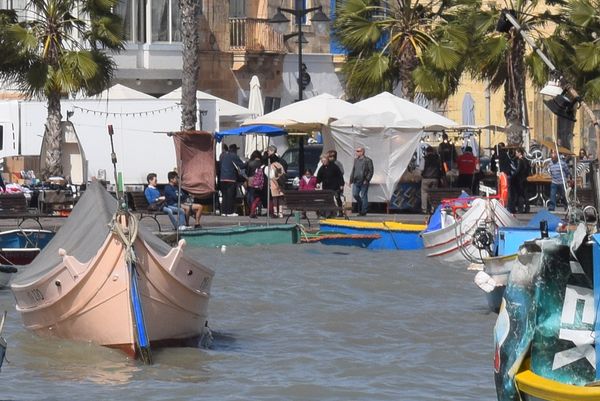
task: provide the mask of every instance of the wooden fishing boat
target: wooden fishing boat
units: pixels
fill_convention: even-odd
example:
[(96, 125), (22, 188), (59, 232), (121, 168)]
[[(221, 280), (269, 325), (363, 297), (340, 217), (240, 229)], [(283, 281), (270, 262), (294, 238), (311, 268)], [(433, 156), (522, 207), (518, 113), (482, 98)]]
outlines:
[(371, 221), (347, 220), (337, 219), (325, 219), (320, 221), (320, 231), (324, 233), (331, 232), (353, 235), (377, 235), (381, 236), (368, 244), (367, 249), (407, 250), (423, 249), (423, 243), (419, 235), (424, 230), (426, 226), (422, 224), (409, 224), (392, 221), (375, 222)]
[(13, 277), (11, 288), (25, 327), (40, 335), (90, 342), (121, 349), (131, 355), (141, 355), (147, 362), (150, 346), (194, 345), (207, 331), (207, 310), (213, 271), (199, 263), (200, 255), (190, 255), (184, 239), (172, 248), (143, 227), (137, 225), (137, 220), (126, 211), (117, 210), (117, 201), (97, 183), (91, 183), (61, 229), (28, 268)]
[(31, 263), (41, 250), (51, 239), (54, 235), (54, 231), (38, 229), (16, 229), (0, 232), (0, 264), (3, 265), (0, 269), (0, 288), (5, 287), (8, 283), (12, 274), (18, 270), (17, 266), (22, 266)]
[(446, 262), (479, 261), (483, 258), (491, 256), (490, 250), (476, 248), (473, 240), (476, 233), (486, 235), (492, 243), (498, 227), (507, 226), (519, 226), (518, 220), (495, 199), (477, 198), (472, 200), (468, 208), (463, 215), (455, 215), (450, 224), (443, 226), (439, 229), (421, 234), (428, 257), (438, 257)]
[(515, 378), (516, 384), (521, 396), (524, 401), (538, 401), (542, 400), (549, 401), (596, 401), (600, 399), (600, 386), (581, 386), (566, 384), (545, 378), (536, 374), (530, 369), (529, 360), (525, 360)]
[[(295, 244), (300, 242), (300, 227), (294, 224), (274, 224), (270, 225), (246, 225), (219, 227), (190, 230), (183, 231), (179, 233), (180, 237), (185, 239), (187, 243), (190, 247), (204, 247), (235, 246), (279, 245), (284, 244)], [(167, 242), (173, 240), (174, 234), (170, 234), (169, 237), (164, 237)]]
[(368, 248), (371, 242), (382, 237), (378, 234), (350, 234), (331, 232), (319, 232), (313, 233), (303, 233), (301, 237), (301, 243), (321, 243), (325, 245), (350, 246), (364, 248)]

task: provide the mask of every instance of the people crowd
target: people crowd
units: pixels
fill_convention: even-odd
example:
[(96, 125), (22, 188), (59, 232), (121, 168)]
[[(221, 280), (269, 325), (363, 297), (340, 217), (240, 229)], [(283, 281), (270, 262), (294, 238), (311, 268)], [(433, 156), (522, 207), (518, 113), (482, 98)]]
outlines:
[[(262, 153), (256, 149), (245, 163), (239, 156), (237, 145), (222, 145), (222, 151), (217, 162), (217, 188), (221, 196), (217, 203), (221, 215), (227, 217), (238, 217), (238, 204), (245, 203), (248, 207), (248, 214), (250, 218), (268, 214), (271, 218), (283, 218), (283, 198), (287, 183), (287, 162), (278, 155), (276, 146), (271, 145)], [(548, 210), (555, 210), (560, 200), (566, 206), (565, 188), (572, 183), (568, 159), (551, 148), (544, 172), (538, 168), (535, 177), (531, 177), (535, 170), (522, 147), (510, 148), (501, 142), (494, 147), (489, 161), (487, 177), (497, 176), (497, 194), (511, 213), (528, 213), (530, 209), (529, 181), (542, 174), (549, 181), (549, 197), (547, 204)], [(430, 191), (451, 186), (464, 189), (471, 195), (478, 195), (480, 184), (485, 175), (480, 160), (468, 144), (458, 151), (445, 132), (438, 147), (425, 146), (420, 167), (411, 170), (420, 170), (420, 195), (421, 213), (431, 214)], [(343, 208), (345, 186), (351, 188), (352, 197), (356, 204), (356, 213), (360, 216), (367, 215), (369, 208), (368, 191), (375, 172), (372, 159), (367, 156), (364, 147), (359, 146), (355, 148), (353, 164), (346, 183), (344, 177), (344, 167), (338, 159), (336, 150), (330, 150), (322, 154), (315, 172), (310, 167), (303, 171), (298, 180), (298, 191), (330, 190), (334, 192), (336, 203)], [(150, 209), (166, 213), (175, 229), (199, 228), (204, 206), (179, 187), (179, 177), (176, 171), (170, 171), (163, 195), (157, 188), (157, 174), (151, 172), (147, 177), (148, 185), (144, 192)], [(589, 162), (590, 158), (584, 148), (578, 154), (578, 161)], [(323, 217), (332, 217), (332, 212), (318, 213)], [(190, 218), (194, 218), (194, 225), (190, 225)]]

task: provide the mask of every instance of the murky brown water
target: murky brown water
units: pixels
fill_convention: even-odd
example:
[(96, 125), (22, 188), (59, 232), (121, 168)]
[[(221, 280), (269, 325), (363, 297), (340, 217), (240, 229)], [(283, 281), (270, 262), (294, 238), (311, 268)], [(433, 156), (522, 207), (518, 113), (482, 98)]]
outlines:
[(223, 254), (217, 249), (206, 250), (204, 263), (216, 269), (209, 321), (215, 337), (212, 349), (166, 349), (155, 352), (155, 366), (144, 366), (128, 359), (120, 352), (93, 345), (37, 338), (23, 328), (10, 291), (0, 290), (0, 309), (10, 310), (5, 335), (9, 343), (8, 360), (0, 373), (0, 400), (97, 400), (101, 399), (172, 400), (416, 400), (495, 400), (492, 367), (492, 330), (496, 316), (487, 312), (483, 295), (472, 281), (474, 274), (463, 269), (445, 266), (426, 258), (422, 252), (376, 252), (354, 248), (303, 245), (278, 247), (230, 248)]

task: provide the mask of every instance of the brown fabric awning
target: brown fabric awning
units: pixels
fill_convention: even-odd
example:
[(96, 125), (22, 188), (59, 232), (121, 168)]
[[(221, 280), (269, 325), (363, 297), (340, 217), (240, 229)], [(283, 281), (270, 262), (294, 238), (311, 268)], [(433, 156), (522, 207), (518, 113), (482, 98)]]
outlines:
[(211, 195), (215, 190), (216, 165), (215, 161), (214, 138), (211, 133), (203, 131), (187, 131), (183, 132), (178, 132), (173, 135), (175, 144), (176, 154), (180, 171), (181, 187), (192, 195), (202, 198)]

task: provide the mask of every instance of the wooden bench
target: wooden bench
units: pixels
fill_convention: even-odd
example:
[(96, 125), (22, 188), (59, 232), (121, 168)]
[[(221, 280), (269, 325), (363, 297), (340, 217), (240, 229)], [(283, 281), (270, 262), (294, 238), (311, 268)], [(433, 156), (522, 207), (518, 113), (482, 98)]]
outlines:
[(432, 188), (428, 190), (428, 195), (429, 201), (433, 210), (441, 203), (443, 199), (447, 199), (458, 198), (462, 192), (469, 194), (470, 192), (469, 188)]
[(25, 220), (34, 220), (38, 225), (41, 230), (43, 228), (38, 218), (47, 216), (40, 214), (37, 208), (29, 208), (27, 199), (24, 193), (7, 193), (5, 194), (0, 194), (0, 219), (17, 219), (17, 224), (19, 228)]
[[(294, 211), (309, 212), (307, 211), (322, 212), (344, 212), (343, 205), (336, 204), (335, 191), (331, 190), (303, 191), (292, 190), (288, 191), (284, 191), (284, 199), (286, 206), (289, 210), (289, 214), (286, 220), (286, 224)], [(307, 220), (310, 228), (310, 221), (307, 216)], [(349, 218), (345, 216), (347, 220)]]
[(166, 213), (162, 211), (154, 211), (148, 210), (149, 204), (145, 196), (144, 192), (129, 192), (128, 195), (130, 203), (132, 206), (133, 210), (139, 214), (139, 218), (140, 222), (143, 218), (151, 218), (157, 223), (159, 232), (161, 231), (161, 227), (160, 223), (157, 218), (157, 215), (162, 215)]

